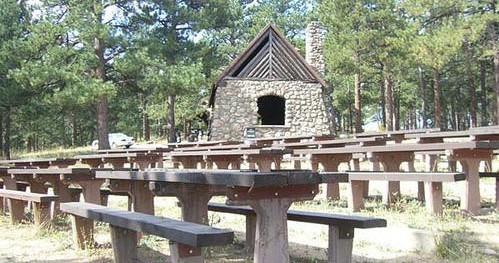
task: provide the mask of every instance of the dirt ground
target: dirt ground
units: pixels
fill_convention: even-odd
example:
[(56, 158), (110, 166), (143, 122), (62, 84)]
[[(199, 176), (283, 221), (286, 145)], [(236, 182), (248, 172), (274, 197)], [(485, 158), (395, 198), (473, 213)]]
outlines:
[[(434, 263), (475, 262), (494, 263), (499, 262), (499, 214), (491, 209), (485, 210), (486, 216), (466, 219), (456, 216), (450, 219), (440, 219), (425, 215), (424, 206), (409, 203), (401, 205), (401, 209), (390, 211), (376, 208), (361, 214), (385, 218), (388, 222), (388, 227), (371, 231), (356, 230), (353, 251), (353, 263), (379, 263), (384, 262), (393, 263), (404, 262), (408, 263), (425, 262)], [(2, 215), (0, 219), (0, 263), (43, 262), (47, 263), (86, 262), (90, 263), (113, 262), (112, 250), (107, 225), (98, 223), (96, 239), (99, 246), (91, 250), (78, 251), (74, 249), (69, 221), (67, 218), (57, 219), (52, 229), (37, 231), (31, 223), (11, 225), (8, 216)], [(288, 222), (291, 262), (301, 263), (310, 262), (327, 262), (327, 226), (294, 222)], [(252, 262), (244, 248), (244, 218), (237, 215), (210, 213), (210, 224), (223, 228), (233, 228), (236, 232), (236, 240), (233, 245), (211, 249), (207, 252), (207, 262)], [(140, 262), (169, 262), (168, 241), (154, 236), (145, 236), (140, 240), (139, 253)], [(181, 215), (175, 198), (155, 198), (156, 214), (175, 218)], [(345, 203), (340, 202), (331, 204), (320, 202), (308, 202), (292, 208), (297, 209), (309, 209), (333, 212), (344, 212)], [(110, 206), (126, 207), (126, 197), (110, 197)], [(485, 195), (489, 201), (495, 193), (494, 185), (490, 183), (483, 187)], [(438, 243), (429, 247), (421, 247), (417, 245)], [(446, 253), (448, 257), (444, 259), (437, 255)], [(424, 231), (412, 230), (416, 228), (425, 229)], [(451, 229), (444, 231), (440, 228)], [(460, 192), (459, 185), (456, 190)], [(402, 190), (406, 190), (402, 184)]]

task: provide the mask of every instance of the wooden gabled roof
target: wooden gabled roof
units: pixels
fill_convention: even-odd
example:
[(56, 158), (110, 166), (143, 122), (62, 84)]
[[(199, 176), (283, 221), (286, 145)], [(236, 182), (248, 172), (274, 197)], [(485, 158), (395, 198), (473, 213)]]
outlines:
[(209, 105), (213, 106), (217, 88), (220, 82), (227, 78), (236, 79), (271, 80), (304, 81), (317, 82), (326, 87), (325, 81), (320, 76), (305, 60), (296, 50), (279, 30), (278, 31), (274, 24), (270, 23), (262, 30), (226, 69), (219, 76), (213, 83)]

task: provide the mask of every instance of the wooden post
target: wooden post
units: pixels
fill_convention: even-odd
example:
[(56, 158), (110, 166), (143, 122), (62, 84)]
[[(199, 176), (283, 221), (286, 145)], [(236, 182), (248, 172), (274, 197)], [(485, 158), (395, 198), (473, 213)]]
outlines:
[(430, 214), (441, 214), (442, 212), (442, 203), (443, 195), (442, 186), (442, 182), (425, 182), (425, 193), (426, 207)]
[(350, 181), (349, 185), (349, 189), (348, 206), (352, 212), (357, 212), (364, 208), (364, 189), (363, 189), (365, 186), (364, 181), (360, 181), (354, 180), (355, 181)]
[(247, 216), (246, 214), (246, 250), (249, 256), (250, 255), (254, 253), (255, 240), (256, 228), (256, 215), (252, 215), (248, 214)]
[(499, 212), (499, 177), (496, 177), (496, 190), (495, 188), (496, 192), (496, 210), (498, 210)]
[(33, 202), (33, 214), (35, 225), (38, 228), (43, 228), (48, 227), (51, 223), (51, 203), (53, 202)]
[(341, 228), (337, 226), (330, 225), (329, 228), (328, 260), (329, 263), (347, 263), (352, 262), (352, 252), (354, 233), (354, 228)]
[(85, 202), (97, 204), (101, 205), (100, 190), (101, 186), (104, 181), (105, 180), (101, 180), (93, 179), (95, 180), (83, 181), (78, 181), (78, 184), (82, 187), (83, 191), (83, 195)]
[(116, 226), (110, 225), (111, 240), (114, 254), (114, 258), (115, 262), (132, 263), (138, 262), (137, 251), (137, 238), (138, 232)]
[(75, 245), (77, 249), (83, 249), (90, 248), (94, 246), (94, 235), (93, 220), (73, 215), (71, 217), (73, 233), (73, 240)]
[(255, 237), (254, 260), (255, 263), (267, 263), (272, 262), (289, 263), (290, 259), (289, 257), (287, 223), (287, 211), (293, 200), (285, 197), (280, 199), (270, 199), (250, 200), (249, 204), (257, 214), (257, 225)]
[(21, 223), (22, 222), (24, 218), (25, 202), (21, 200), (17, 200), (10, 198), (8, 198), (8, 202), (11, 220), (13, 224)]
[[(400, 164), (403, 162), (407, 162), (412, 160), (414, 154), (411, 152), (399, 152), (397, 153), (387, 152), (385, 153), (372, 153), (372, 157), (382, 163), (385, 172), (396, 172), (400, 171)], [(383, 195), (383, 203), (388, 206), (400, 198), (400, 181), (387, 181), (387, 189)]]
[(169, 244), (170, 250), (170, 254), (171, 262), (174, 263), (204, 263), (204, 254), (203, 256), (201, 252), (200, 254), (201, 249), (192, 247), (174, 242), (170, 241)]

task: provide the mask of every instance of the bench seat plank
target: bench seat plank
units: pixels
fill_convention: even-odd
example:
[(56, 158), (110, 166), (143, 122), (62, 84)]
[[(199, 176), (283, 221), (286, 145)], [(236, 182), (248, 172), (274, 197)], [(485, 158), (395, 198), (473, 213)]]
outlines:
[(233, 231), (229, 230), (213, 228), (209, 226), (183, 221), (174, 220), (141, 213), (119, 210), (88, 203), (61, 203), (61, 210), (74, 215), (108, 223), (112, 225), (140, 232), (148, 233), (162, 237), (172, 241), (196, 247), (224, 245), (232, 242), (233, 236)]
[[(350, 215), (335, 214), (316, 212), (307, 211), (289, 210), (287, 214), (287, 219), (293, 221), (331, 225), (344, 226), (358, 228), (363, 228), (386, 227), (387, 223), (385, 219)], [(208, 209), (212, 211), (230, 213), (234, 213), (244, 215), (257, 215), (250, 206), (232, 206), (224, 204), (210, 202), (208, 205)]]
[(36, 228), (44, 227), (50, 225), (51, 216), (50, 209), (51, 202), (58, 200), (58, 196), (54, 195), (28, 192), (23, 191), (15, 190), (0, 189), (0, 196), (8, 199), (10, 215), (12, 224), (20, 223), (24, 220), (25, 201), (33, 202), (33, 217)]
[(466, 175), (464, 173), (456, 172), (394, 172), (372, 171), (348, 171), (349, 181), (366, 181), (373, 180), (396, 181), (411, 181), (434, 182), (454, 182), (464, 180), (466, 179)]
[[(384, 227), (388, 226), (386, 220), (378, 218), (322, 213), (305, 211), (289, 210), (287, 213), (287, 219), (289, 220), (309, 223), (328, 224), (328, 234), (329, 238), (328, 245), (328, 262), (334, 263), (352, 262), (352, 252), (354, 233), (354, 228), (363, 228)], [(252, 243), (255, 239), (256, 219), (256, 214), (250, 206), (231, 206), (226, 204), (209, 202), (208, 206), (208, 210), (217, 212), (241, 214), (246, 216), (246, 240), (249, 252), (253, 250)]]
[(58, 197), (55, 195), (46, 194), (34, 193), (27, 192), (14, 190), (0, 189), (0, 196), (1, 196), (5, 198), (10, 198), (23, 201), (28, 201), (35, 202), (39, 203), (46, 202), (56, 201)]

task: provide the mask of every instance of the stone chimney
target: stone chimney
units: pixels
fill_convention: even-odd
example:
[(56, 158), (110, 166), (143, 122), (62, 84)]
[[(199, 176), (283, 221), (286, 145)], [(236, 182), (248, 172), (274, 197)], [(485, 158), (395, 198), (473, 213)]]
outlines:
[(322, 76), (324, 75), (325, 69), (323, 53), (323, 38), (322, 29), (318, 21), (313, 21), (307, 26), (306, 31), (306, 55), (305, 60)]

